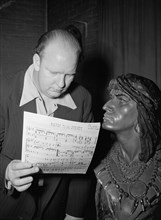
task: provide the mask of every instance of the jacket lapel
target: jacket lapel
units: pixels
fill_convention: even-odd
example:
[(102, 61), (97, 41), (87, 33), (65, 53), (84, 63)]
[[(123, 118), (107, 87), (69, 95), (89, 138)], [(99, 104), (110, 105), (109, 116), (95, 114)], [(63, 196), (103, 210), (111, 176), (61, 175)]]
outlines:
[(54, 112), (54, 117), (68, 120), (73, 120), (73, 118), (74, 110), (68, 107), (60, 105), (58, 105), (58, 109)]
[(56, 190), (59, 185), (61, 178), (61, 176), (56, 174), (46, 174), (51, 176), (49, 177), (46, 179), (45, 178), (45, 183), (43, 184), (47, 185), (45, 192), (42, 196), (41, 200), (42, 202), (42, 210), (44, 210), (44, 209), (50, 200), (52, 196), (54, 199), (54, 195), (56, 191)]
[[(24, 111), (35, 113), (37, 112), (36, 107), (36, 101), (34, 100), (31, 101), (20, 107), (21, 106), (19, 106), (22, 93), (23, 85), (23, 81), (24, 77), (20, 77), (18, 81), (18, 83), (16, 83), (16, 92), (12, 97), (12, 101), (16, 104), (16, 108), (14, 114), (16, 114), (16, 123), (19, 124), (20, 128), (22, 133), (23, 125), (23, 115)], [(53, 195), (59, 183), (61, 178), (59, 176), (55, 175), (53, 177), (45, 179), (45, 185), (47, 185), (47, 187), (44, 194), (42, 201), (42, 208), (46, 208), (45, 207)], [(65, 114), (66, 110), (64, 113)]]

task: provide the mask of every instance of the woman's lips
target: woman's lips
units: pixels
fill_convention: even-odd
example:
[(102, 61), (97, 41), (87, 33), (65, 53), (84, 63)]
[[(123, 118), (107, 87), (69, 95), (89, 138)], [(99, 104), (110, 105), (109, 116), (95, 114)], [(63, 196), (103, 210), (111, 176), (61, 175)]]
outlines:
[(105, 121), (103, 122), (110, 121), (108, 122), (113, 123), (113, 118), (107, 114), (104, 114), (103, 120)]

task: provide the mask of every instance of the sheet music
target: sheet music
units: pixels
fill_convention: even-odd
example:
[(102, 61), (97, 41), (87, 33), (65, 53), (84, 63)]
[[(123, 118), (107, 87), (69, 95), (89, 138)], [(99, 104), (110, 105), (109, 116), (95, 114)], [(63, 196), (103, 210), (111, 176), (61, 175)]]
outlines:
[(24, 112), (23, 130), (22, 151), (22, 161), (30, 162), (31, 163), (36, 164), (42, 169), (43, 173), (86, 173), (94, 153), (97, 141), (100, 128), (100, 123), (87, 123), (71, 121), (47, 116), (28, 112)]

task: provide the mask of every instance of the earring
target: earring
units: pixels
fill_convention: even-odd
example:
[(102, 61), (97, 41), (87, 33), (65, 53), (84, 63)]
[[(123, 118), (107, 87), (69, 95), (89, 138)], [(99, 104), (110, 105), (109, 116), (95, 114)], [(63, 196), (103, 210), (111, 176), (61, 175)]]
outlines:
[(135, 126), (135, 129), (136, 133), (140, 134), (140, 128), (138, 124)]

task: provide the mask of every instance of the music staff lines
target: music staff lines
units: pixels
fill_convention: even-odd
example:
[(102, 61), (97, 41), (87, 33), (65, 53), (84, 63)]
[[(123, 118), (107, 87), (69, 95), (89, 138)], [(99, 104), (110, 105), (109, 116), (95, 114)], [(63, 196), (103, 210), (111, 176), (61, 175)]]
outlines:
[(62, 132), (54, 132), (46, 130), (47, 131), (37, 128), (27, 127), (26, 132), (26, 136), (27, 134), (28, 139), (33, 140), (31, 139), (43, 140), (49, 142), (56, 142), (77, 144), (82, 145), (86, 145), (86, 147), (88, 146), (95, 145), (97, 141), (97, 138), (92, 137), (92, 134), (91, 136), (81, 135), (76, 135), (68, 133), (67, 134)]

